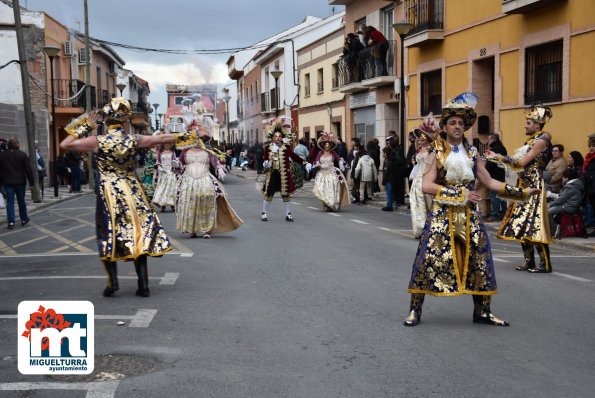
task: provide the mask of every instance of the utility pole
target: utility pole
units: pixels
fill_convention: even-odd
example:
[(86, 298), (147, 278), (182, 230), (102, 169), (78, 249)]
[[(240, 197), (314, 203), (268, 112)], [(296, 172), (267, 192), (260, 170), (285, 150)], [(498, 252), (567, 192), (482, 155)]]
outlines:
[[(84, 0), (84, 16), (85, 38), (85, 53), (86, 51), (85, 64), (86, 104), (85, 109), (86, 113), (92, 111), (91, 96), (90, 62), (91, 54), (89, 36), (88, 6), (88, 1)], [(91, 187), (95, 187), (95, 183), (94, 179), (95, 175), (92, 168), (92, 160), (93, 152), (89, 151), (87, 154), (88, 178), (90, 188)], [(98, 95), (99, 93), (95, 94)]]
[(39, 204), (41, 201), (39, 189), (39, 180), (37, 170), (37, 164), (35, 142), (35, 135), (32, 114), (29, 85), (29, 80), (26, 55), (24, 44), (24, 40), (20, 14), (20, 6), (18, 0), (12, 1), (15, 23), (15, 27), (16, 33), (22, 84), (25, 120), (27, 139), (29, 161), (34, 177), (34, 185), (32, 188), (32, 201)]

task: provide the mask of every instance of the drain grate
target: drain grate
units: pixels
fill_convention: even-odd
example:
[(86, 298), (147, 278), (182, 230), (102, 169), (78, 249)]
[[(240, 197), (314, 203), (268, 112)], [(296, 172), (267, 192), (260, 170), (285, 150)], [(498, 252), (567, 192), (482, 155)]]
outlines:
[(119, 379), (149, 373), (157, 369), (158, 365), (157, 361), (151, 358), (118, 354), (109, 354), (107, 355), (95, 357), (95, 365), (93, 373), (86, 375), (61, 375), (51, 376), (53, 380), (68, 382), (76, 382), (103, 381)]

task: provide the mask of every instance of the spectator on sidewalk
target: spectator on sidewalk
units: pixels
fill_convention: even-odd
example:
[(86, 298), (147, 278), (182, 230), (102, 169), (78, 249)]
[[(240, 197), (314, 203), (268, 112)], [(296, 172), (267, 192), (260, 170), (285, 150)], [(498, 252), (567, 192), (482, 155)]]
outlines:
[[(498, 193), (490, 190), (490, 198), (491, 202), (490, 209), (490, 216), (485, 220), (489, 222), (502, 220), (506, 211), (507, 206), (506, 202), (498, 197)], [(492, 179), (502, 182), (505, 182), (506, 170), (498, 164), (494, 162), (486, 162), (486, 168)], [(488, 147), (490, 151), (505, 156), (507, 155), (507, 150), (501, 142), (498, 134), (493, 133), (488, 136)]]
[(44, 198), (44, 177), (47, 176), (45, 163), (43, 158), (41, 155), (39, 147), (39, 142), (35, 140), (36, 156), (36, 165), (41, 193), (42, 198)]
[(584, 201), (584, 185), (581, 179), (578, 178), (578, 173), (574, 170), (569, 168), (563, 171), (562, 183), (563, 187), (559, 194), (548, 192), (547, 195), (548, 199), (554, 199), (549, 205), (548, 213), (550, 217), (551, 225), (554, 226), (555, 237), (559, 237), (558, 225), (559, 227), (559, 217), (565, 213), (574, 214), (579, 212)]
[(378, 178), (378, 173), (374, 163), (374, 160), (370, 157), (365, 149), (362, 149), (360, 157), (356, 167), (355, 174), (358, 178), (360, 182), (359, 190), (360, 194), (364, 196), (360, 203), (361, 205), (365, 205), (368, 198), (366, 196), (366, 191), (371, 196), (373, 184)]
[(76, 193), (81, 192), (81, 186), (82, 172), (80, 167), (81, 155), (76, 151), (68, 151), (65, 156), (67, 164), (67, 166), (70, 171), (70, 193)]
[(581, 153), (577, 151), (572, 151), (569, 153), (568, 164), (568, 168), (571, 168), (578, 172), (579, 178), (582, 174), (582, 170), (584, 162), (584, 159)]
[[(300, 138), (298, 141), (298, 145), (294, 148), (294, 153), (300, 157), (303, 161), (307, 161), (308, 159), (309, 154), (309, 150), (307, 146), (307, 142), (304, 138)], [(305, 180), (306, 176), (306, 172), (305, 167), (304, 165), (300, 165), (300, 169), (302, 170), (303, 177)]]
[(25, 199), (26, 186), (27, 180), (31, 188), (34, 186), (34, 180), (28, 157), (26, 153), (20, 150), (20, 144), (18, 138), (12, 138), (8, 140), (7, 150), (0, 152), (0, 185), (4, 185), (6, 193), (6, 209), (9, 229), (13, 229), (15, 225), (15, 217), (14, 200), (16, 195), (19, 211), (19, 215), (22, 226), (26, 225), (30, 220), (28, 216)]
[(562, 176), (563, 172), (567, 169), (568, 165), (563, 155), (564, 151), (564, 146), (560, 144), (557, 144), (552, 146), (552, 158), (546, 167), (545, 171), (551, 176), (549, 182), (549, 187), (552, 192), (557, 193), (561, 191), (562, 185)]

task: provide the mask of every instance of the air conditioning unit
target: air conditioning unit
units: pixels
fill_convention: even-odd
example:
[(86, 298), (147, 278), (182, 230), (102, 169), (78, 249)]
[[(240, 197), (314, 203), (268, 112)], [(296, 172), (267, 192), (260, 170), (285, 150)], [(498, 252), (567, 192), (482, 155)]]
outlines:
[(114, 62), (110, 62), (109, 67), (109, 73), (115, 75), (118, 73), (118, 65)]
[(67, 56), (71, 56), (73, 55), (73, 51), (72, 42), (70, 41), (65, 41), (63, 45), (64, 49), (64, 55)]
[[(81, 64), (85, 64), (87, 59), (86, 55), (87, 55), (85, 48), (79, 48), (78, 51), (78, 63)], [(92, 63), (92, 58), (90, 55), (89, 59), (89, 63)]]

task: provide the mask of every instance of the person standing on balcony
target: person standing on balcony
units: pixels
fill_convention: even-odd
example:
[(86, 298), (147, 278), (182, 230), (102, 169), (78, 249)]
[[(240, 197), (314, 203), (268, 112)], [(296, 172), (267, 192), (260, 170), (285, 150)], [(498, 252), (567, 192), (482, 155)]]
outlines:
[(376, 67), (376, 76), (388, 76), (387, 61), (387, 55), (389, 46), (388, 42), (386, 38), (381, 32), (377, 30), (372, 26), (367, 26), (368, 38), (367, 46), (372, 46), (372, 57), (374, 58)]

